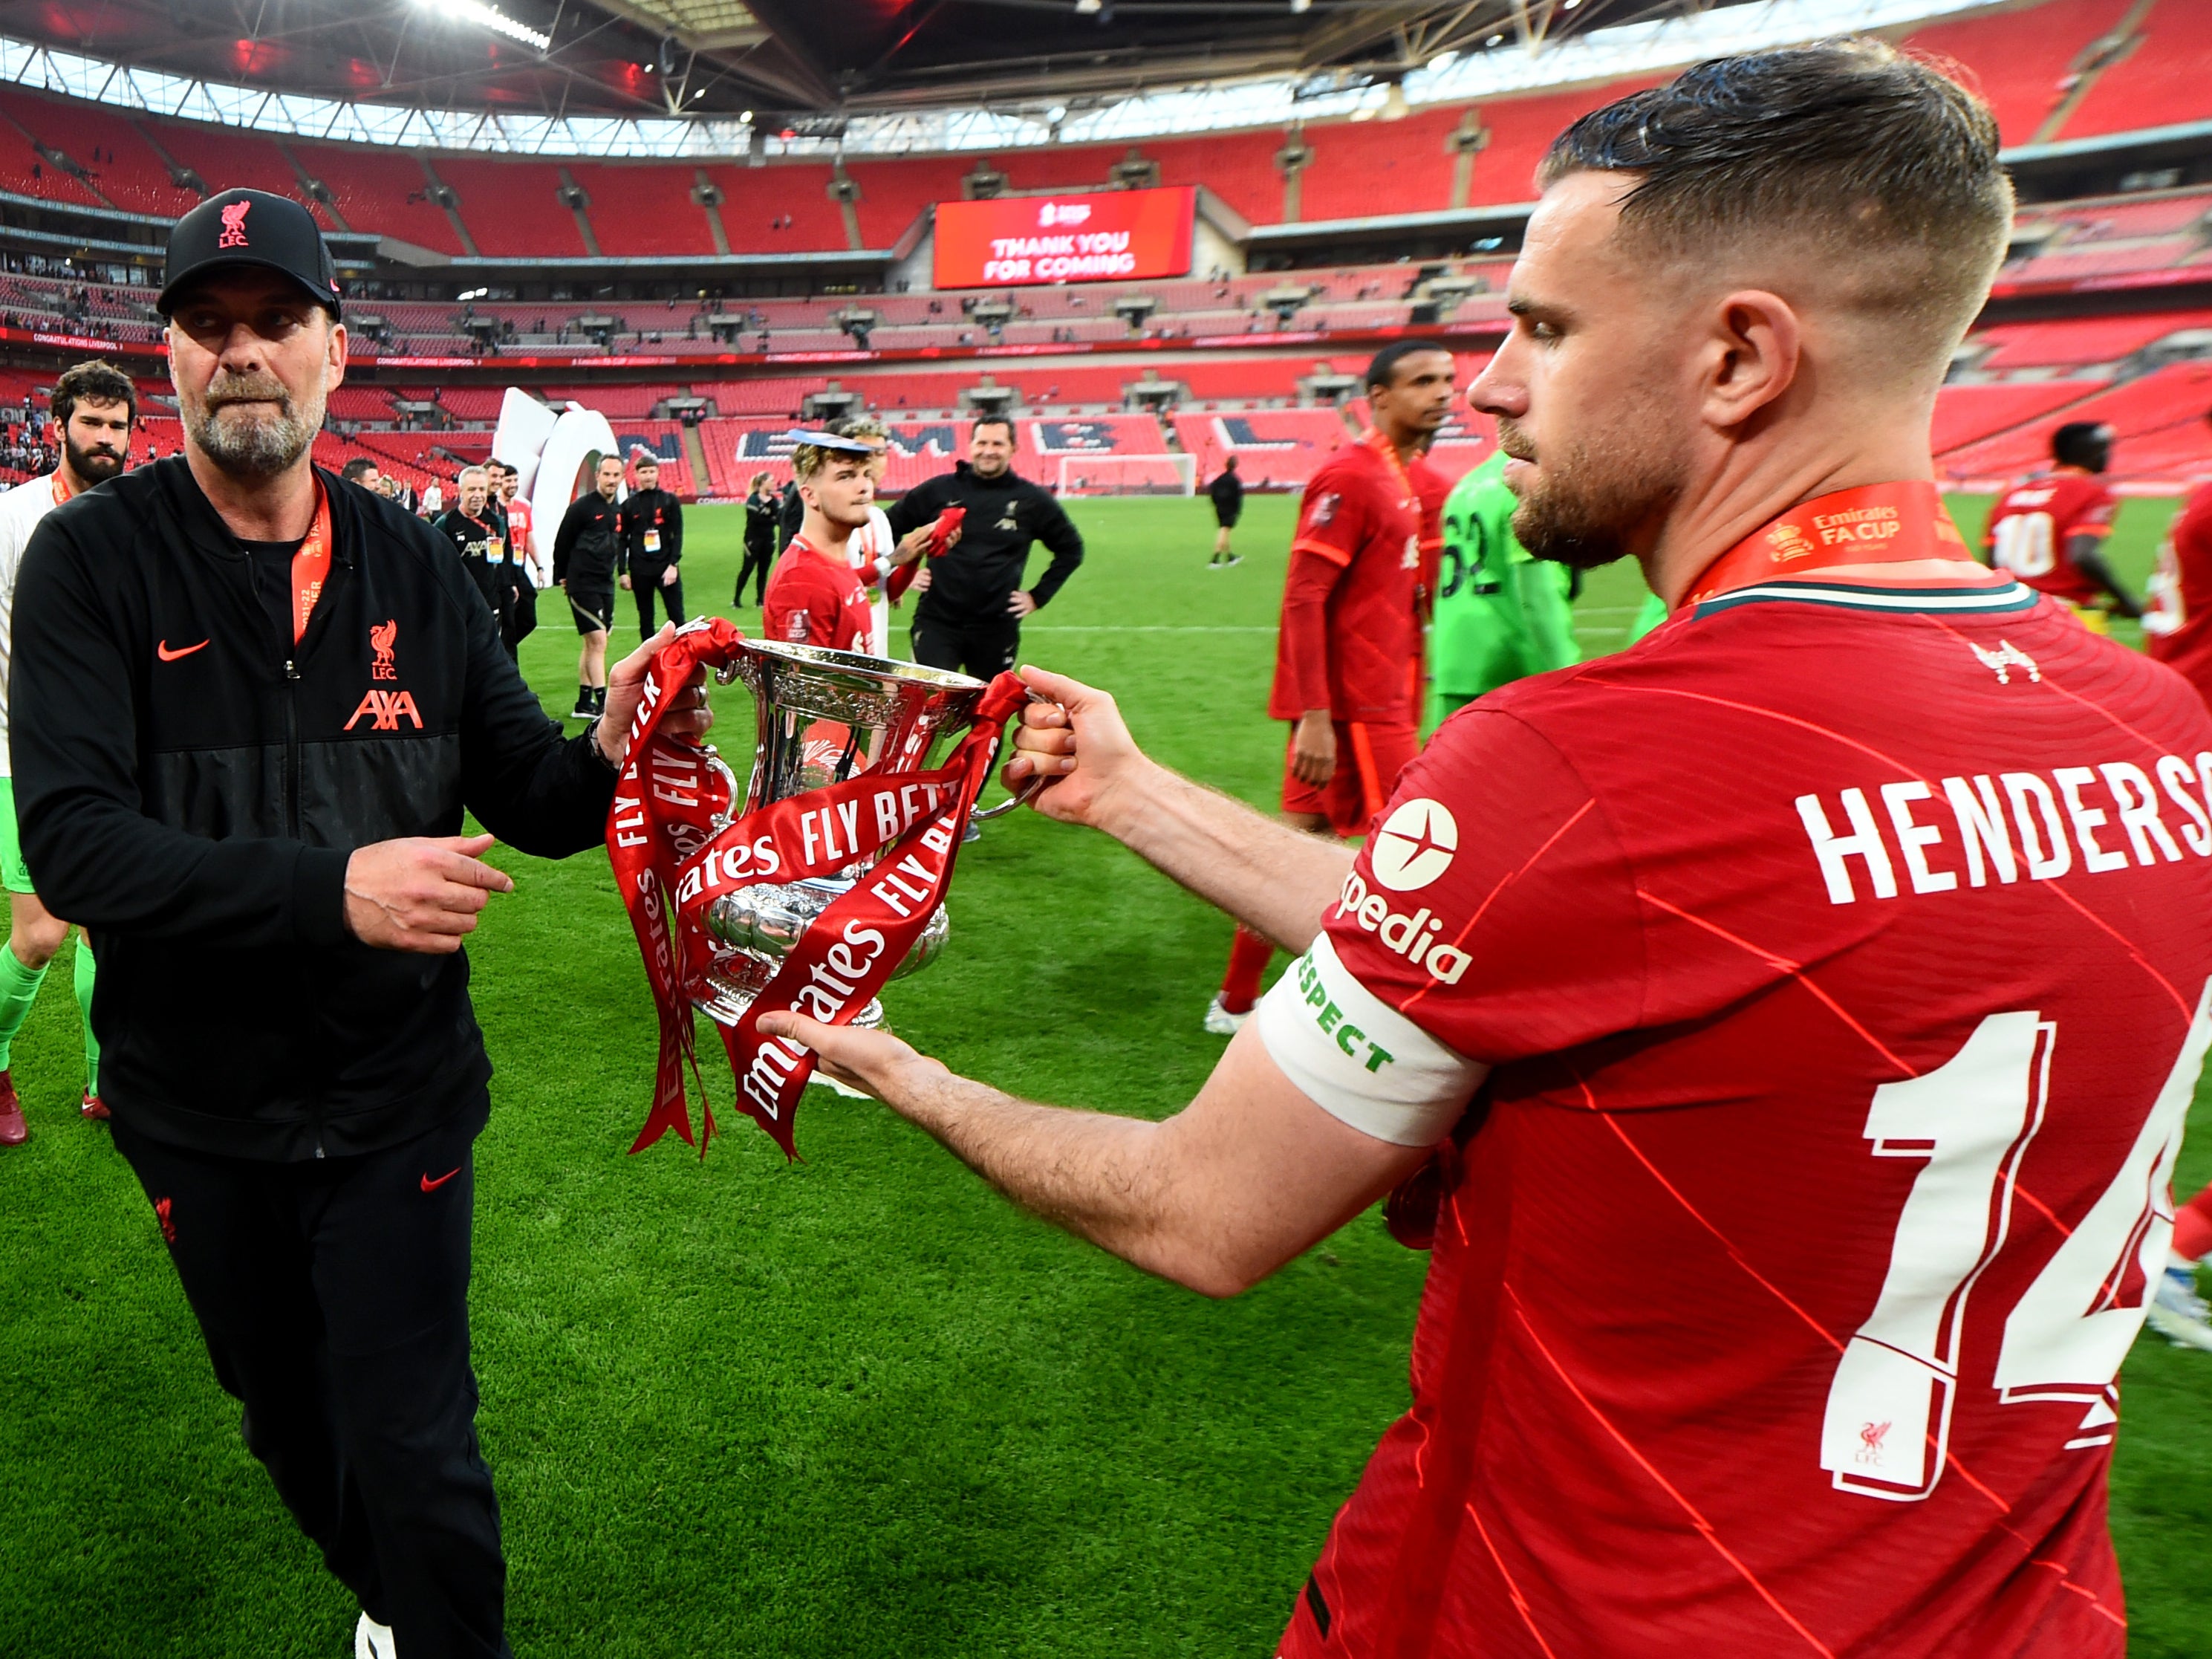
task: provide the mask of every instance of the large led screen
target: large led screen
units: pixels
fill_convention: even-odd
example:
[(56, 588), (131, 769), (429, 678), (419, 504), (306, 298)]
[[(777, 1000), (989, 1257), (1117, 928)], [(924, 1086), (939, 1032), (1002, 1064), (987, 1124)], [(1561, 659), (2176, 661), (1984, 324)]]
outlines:
[(939, 204), (934, 227), (934, 281), (940, 289), (1188, 276), (1190, 271), (1195, 191), (1191, 186)]

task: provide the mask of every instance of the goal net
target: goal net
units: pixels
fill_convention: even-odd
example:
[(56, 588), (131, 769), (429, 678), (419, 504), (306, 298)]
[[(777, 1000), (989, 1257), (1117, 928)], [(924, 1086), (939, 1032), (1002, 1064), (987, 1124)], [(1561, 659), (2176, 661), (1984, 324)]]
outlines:
[(1058, 494), (1063, 496), (1127, 495), (1190, 495), (1195, 494), (1196, 458), (1188, 453), (1164, 453), (1146, 455), (1071, 454), (1059, 458)]

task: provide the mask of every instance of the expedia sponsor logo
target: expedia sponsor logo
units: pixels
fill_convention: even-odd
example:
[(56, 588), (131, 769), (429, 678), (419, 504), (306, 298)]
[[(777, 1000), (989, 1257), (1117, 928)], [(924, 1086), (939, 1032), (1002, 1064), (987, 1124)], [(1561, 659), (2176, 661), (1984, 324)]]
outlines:
[(1384, 895), (1371, 892), (1356, 872), (1346, 878), (1335, 914), (1355, 921), (1364, 930), (1376, 934), (1388, 949), (1410, 961), (1443, 985), (1457, 984), (1471, 959), (1467, 953), (1452, 945), (1438, 942), (1443, 920), (1425, 907), (1407, 915), (1392, 910)]
[(1368, 855), (1376, 880), (1395, 893), (1415, 890), (1432, 884), (1449, 869), (1457, 848), (1456, 819), (1441, 802), (1425, 797), (1406, 801), (1393, 811), (1373, 838)]

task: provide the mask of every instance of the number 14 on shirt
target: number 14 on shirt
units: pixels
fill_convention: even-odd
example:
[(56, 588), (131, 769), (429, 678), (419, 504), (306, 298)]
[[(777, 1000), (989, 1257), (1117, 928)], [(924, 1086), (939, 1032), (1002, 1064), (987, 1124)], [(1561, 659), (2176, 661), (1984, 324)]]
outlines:
[[(1878, 1498), (1913, 1502), (1930, 1496), (1942, 1476), (1956, 1395), (1976, 1383), (1958, 1375), (1961, 1340), (1976, 1282), (2005, 1249), (2014, 1215), (2017, 1172), (2044, 1121), (2057, 1024), (2032, 1011), (1989, 1014), (1954, 1057), (1931, 1073), (1876, 1089), (1865, 1130), (1875, 1156), (1925, 1159), (1899, 1217), (1882, 1289), (1873, 1312), (1845, 1346), (1828, 1393), (1819, 1459), (1838, 1489)], [(2131, 1262), (2155, 1285), (2172, 1229), (2168, 1186), (2187, 1109), (2212, 1036), (2207, 982), (2170, 1073), (2116, 1174), (2007, 1314), (1992, 1385), (2001, 1403), (2072, 1400), (2089, 1407), (2069, 1449), (2108, 1443), (2117, 1418), (2108, 1399), (2111, 1384), (2142, 1322), (2142, 1305), (2118, 1300)]]

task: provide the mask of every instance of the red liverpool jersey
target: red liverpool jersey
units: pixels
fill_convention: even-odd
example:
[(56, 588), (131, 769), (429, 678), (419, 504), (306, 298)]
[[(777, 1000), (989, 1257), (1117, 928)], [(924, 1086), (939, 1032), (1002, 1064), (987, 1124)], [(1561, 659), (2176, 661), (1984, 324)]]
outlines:
[(872, 635), (872, 616), (866, 589), (857, 573), (841, 562), (834, 563), (800, 537), (794, 537), (771, 575), (763, 602), (763, 631), (769, 638), (852, 652), (867, 652)]
[(1304, 492), (1286, 580), (1269, 713), (1273, 718), (1295, 720), (1310, 709), (1324, 708), (1338, 721), (1408, 724), (1417, 718), (1413, 691), (1420, 646), (1414, 595), (1419, 575), (1422, 505), (1417, 486), (1387, 438), (1372, 429), (1362, 441), (1340, 448), (1315, 472)]
[(2118, 502), (2100, 477), (2068, 470), (2029, 480), (2007, 492), (1992, 510), (1984, 538), (1994, 566), (2012, 573), (2029, 586), (2078, 605), (2089, 605), (2106, 591), (2083, 574), (2066, 554), (2069, 541), (2081, 535), (2103, 538), (2110, 533)]
[[(1281, 1646), (1290, 1659), (1623, 1655), (2118, 1659), (2125, 1644), (2123, 1595), (2105, 1519), (2115, 1382), (2171, 1235), (2170, 1167), (2207, 1042), (2212, 953), (2212, 718), (2185, 684), (2000, 574), (1948, 585), (1844, 581), (1808, 565), (1801, 576), (1721, 590), (1624, 653), (1504, 687), (1449, 720), (1407, 772), (1310, 952), (1261, 1006), (1262, 1040), (1312, 1098), (1382, 1138), (1441, 1147), (1434, 1253), (1412, 1352), (1412, 1409), (1389, 1431), (1334, 1526)], [(1825, 538), (1882, 533), (1881, 520), (1808, 502)]]
[(2212, 703), (2212, 483), (2196, 489), (2172, 522), (2150, 586), (2144, 625), (2148, 654), (2184, 675)]

